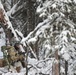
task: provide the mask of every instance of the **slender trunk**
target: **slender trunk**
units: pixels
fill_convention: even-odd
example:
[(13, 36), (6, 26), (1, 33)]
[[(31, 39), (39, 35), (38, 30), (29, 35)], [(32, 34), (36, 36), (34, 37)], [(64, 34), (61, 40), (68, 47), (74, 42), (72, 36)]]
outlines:
[(53, 65), (53, 66), (52, 69), (53, 67), (52, 71), (52, 75), (60, 75), (60, 68), (59, 59), (58, 50), (56, 50), (55, 53), (55, 58), (57, 62), (54, 64)]
[(55, 63), (55, 75), (59, 75), (59, 61), (58, 50), (55, 52), (55, 58), (57, 61), (57, 63)]
[(11, 9), (13, 6), (13, 0), (11, 0)]
[(38, 61), (39, 59), (39, 51), (38, 46), (38, 42), (36, 42), (35, 47), (35, 52), (37, 56)]
[(67, 74), (68, 70), (68, 63), (69, 62), (65, 61), (65, 75), (69, 75)]
[(26, 75), (28, 75), (28, 50), (27, 48), (26, 59)]

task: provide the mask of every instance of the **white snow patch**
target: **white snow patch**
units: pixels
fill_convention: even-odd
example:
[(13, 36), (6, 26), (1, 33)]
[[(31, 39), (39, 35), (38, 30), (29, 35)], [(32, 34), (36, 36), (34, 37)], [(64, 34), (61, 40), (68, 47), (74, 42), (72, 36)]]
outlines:
[(1, 47), (5, 45), (6, 41), (5, 34), (3, 28), (0, 28), (0, 32), (2, 32), (0, 35), (0, 58), (3, 58), (3, 52), (1, 51)]
[(76, 0), (73, 1), (76, 3)]
[(1, 75), (25, 75), (25, 73), (13, 73), (10, 72), (6, 73)]
[(62, 67), (59, 68), (61, 69), (60, 72), (65, 73), (65, 69)]
[(63, 47), (60, 52), (62, 55), (66, 49), (67, 48)]
[(73, 37), (71, 37), (72, 41), (76, 41), (76, 39)]
[(34, 45), (37, 40), (35, 37), (30, 39), (29, 38), (28, 43), (32, 42)]
[(45, 8), (40, 8), (40, 7), (39, 5), (36, 11), (38, 13), (43, 12), (41, 11)]
[(30, 64), (34, 65), (38, 62), (37, 59), (32, 58), (32, 59), (28, 57), (28, 64)]
[(45, 48), (49, 49), (50, 51), (51, 47), (48, 43), (46, 46), (45, 44)]
[(62, 55), (65, 60), (68, 61), (70, 59), (70, 55), (67, 53), (65, 53)]
[(53, 9), (56, 8), (56, 4), (54, 3), (52, 6)]
[(39, 17), (43, 17), (47, 15), (46, 14), (44, 11), (43, 13), (39, 15)]

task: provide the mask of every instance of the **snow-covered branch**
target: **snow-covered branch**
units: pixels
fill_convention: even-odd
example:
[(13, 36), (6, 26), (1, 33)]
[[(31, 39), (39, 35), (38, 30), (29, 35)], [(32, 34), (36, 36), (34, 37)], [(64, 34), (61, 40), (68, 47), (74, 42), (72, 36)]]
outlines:
[[(33, 31), (28, 34), (28, 36), (22, 39), (21, 43), (28, 41), (32, 35), (36, 33), (41, 27), (46, 26), (47, 22), (50, 26), (51, 25), (56, 21), (59, 16), (56, 17), (50, 21), (51, 20), (46, 19), (45, 21), (44, 19), (44, 22), (38, 24), (38, 25)], [(37, 38), (39, 36), (38, 34)], [(39, 32), (39, 34), (40, 34), (40, 33)]]

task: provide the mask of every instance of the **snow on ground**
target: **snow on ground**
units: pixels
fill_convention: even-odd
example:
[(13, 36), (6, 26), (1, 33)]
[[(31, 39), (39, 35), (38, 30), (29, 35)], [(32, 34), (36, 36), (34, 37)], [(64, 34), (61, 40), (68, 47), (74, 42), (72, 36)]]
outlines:
[[(37, 60), (33, 58), (34, 59), (28, 58), (28, 64), (32, 64), (27, 67), (33, 66), (29, 69), (28, 74), (29, 75), (42, 75), (39, 73), (47, 74), (45, 75), (50, 74), (51, 74), (52, 70), (51, 66), (52, 68), (52, 64), (53, 60), (52, 62), (51, 59), (42, 60), (38, 61)], [(8, 72), (7, 68), (5, 66), (4, 68), (0, 68), (0, 74), (5, 75), (25, 75), (26, 71), (26, 68), (21, 68), (20, 73), (14, 72)]]
[(5, 74), (1, 74), (4, 75), (24, 75), (26, 73), (13, 73), (9, 72)]
[(9, 72), (4, 68), (0, 68), (0, 74), (5, 75), (25, 75), (25, 69), (22, 69), (20, 73), (13, 73)]

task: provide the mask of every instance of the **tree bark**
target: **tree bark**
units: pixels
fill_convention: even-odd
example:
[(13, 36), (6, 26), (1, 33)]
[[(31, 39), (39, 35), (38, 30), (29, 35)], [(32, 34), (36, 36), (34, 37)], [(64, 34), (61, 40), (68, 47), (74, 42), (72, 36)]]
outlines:
[(14, 2), (13, 4), (13, 0), (11, 0), (11, 7), (12, 9)]
[(68, 73), (68, 63), (69, 62), (65, 61), (65, 75), (68, 75), (67, 71)]
[(57, 62), (53, 64), (53, 66), (52, 69), (53, 67), (52, 71), (52, 75), (60, 75), (60, 68), (59, 59), (58, 50), (56, 50), (55, 53), (55, 59)]
[(59, 61), (58, 50), (55, 52), (55, 58), (57, 61), (57, 63), (55, 63), (55, 75), (59, 75)]
[(34, 30), (35, 26), (35, 13), (34, 6), (32, 0), (28, 0), (26, 1), (27, 5), (27, 16), (28, 20), (27, 27), (27, 34), (32, 31)]

